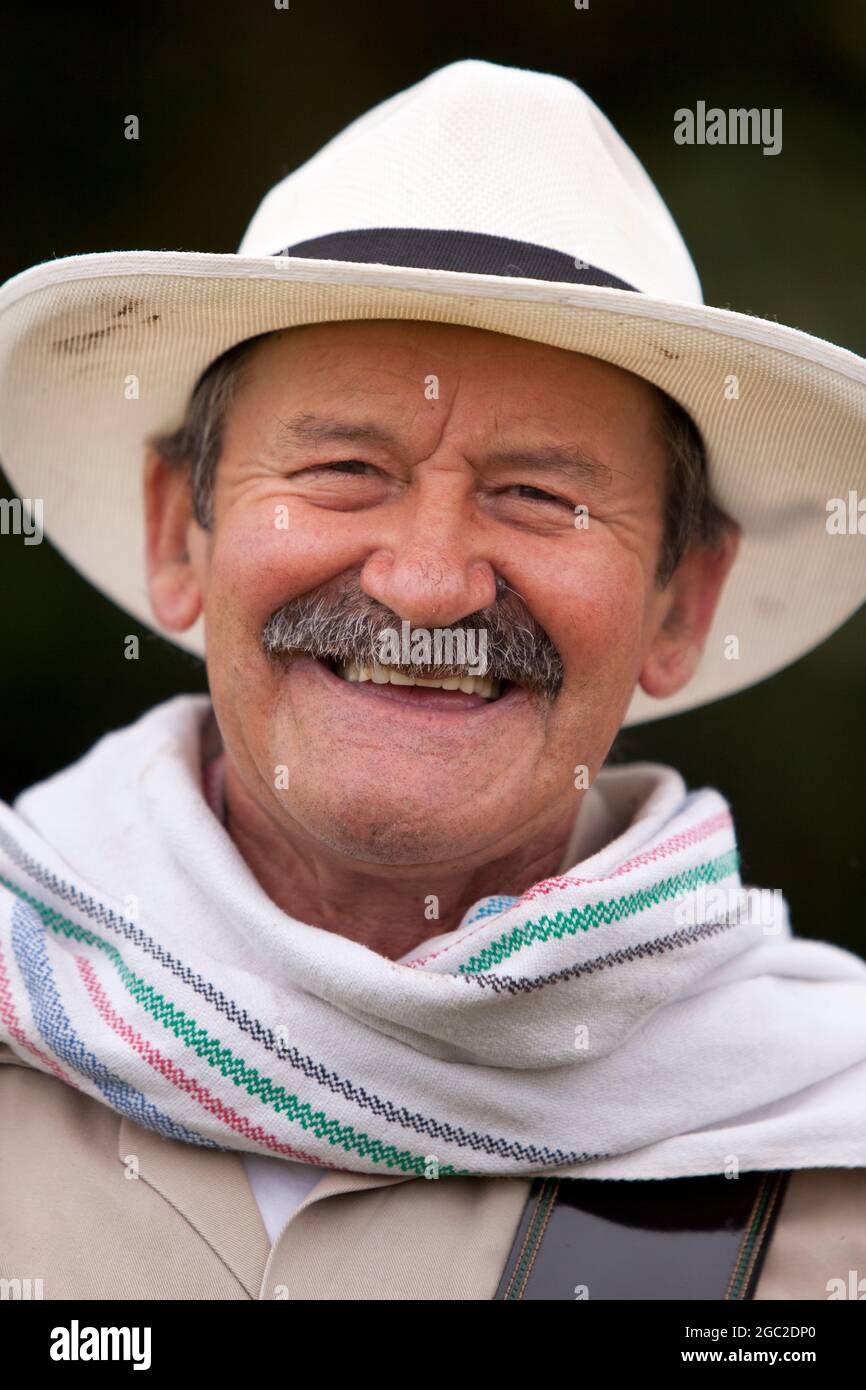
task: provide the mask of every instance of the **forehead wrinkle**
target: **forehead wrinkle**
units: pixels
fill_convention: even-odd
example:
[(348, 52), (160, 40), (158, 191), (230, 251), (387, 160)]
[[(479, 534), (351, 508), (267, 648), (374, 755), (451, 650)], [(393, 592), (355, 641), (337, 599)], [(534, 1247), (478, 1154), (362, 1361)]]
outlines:
[[(604, 493), (609, 493), (617, 474), (630, 480), (634, 476), (601, 461), (589, 450), (577, 442), (562, 442), (521, 444), (504, 447), (496, 443), (478, 458), (480, 466), (493, 467), (499, 464), (510, 464), (561, 474), (567, 481), (587, 484)], [(514, 415), (514, 405), (507, 387), (499, 382), (491, 387), (492, 400), (490, 406), (491, 427), (485, 431), (488, 438), (496, 440), (507, 438)], [(524, 428), (535, 417), (549, 428), (549, 421), (535, 411), (521, 413)]]
[[(539, 444), (489, 450), (481, 459), (481, 464), (490, 467), (506, 464), (517, 464), (523, 467), (556, 472), (572, 482), (586, 483), (604, 492), (610, 492), (616, 474), (630, 479), (634, 476), (602, 462), (578, 443)], [(299, 444), (346, 443), (364, 442), (399, 450), (403, 443), (393, 431), (375, 421), (364, 420), (352, 421), (302, 410), (286, 419), (278, 418), (269, 443), (272, 451), (278, 455), (284, 448)], [(444, 420), (439, 423), (444, 428), (455, 407), (452, 400)]]
[(319, 416), (309, 412), (301, 412), (286, 419), (279, 418), (273, 433), (272, 446), (276, 451), (288, 445), (303, 443), (315, 444), (331, 441), (375, 443), (392, 447), (399, 443), (392, 431), (372, 421), (348, 421), (330, 416)]
[[(286, 418), (276, 417), (276, 423), (268, 438), (268, 448), (277, 456), (284, 450), (298, 444), (316, 445), (333, 442), (370, 443), (401, 452), (407, 447), (409, 431), (406, 427), (406, 410), (402, 413), (400, 434), (375, 419), (348, 420), (332, 414), (319, 414), (309, 411), (300, 411)], [(429, 418), (423, 407), (431, 405), (419, 391), (411, 419), (412, 425), (421, 417)], [(441, 433), (446, 427), (453, 412), (454, 402), (450, 401), (444, 411), (436, 411), (436, 422)], [(369, 406), (371, 391), (359, 388), (344, 398), (343, 404), (347, 405), (355, 398)], [(396, 376), (405, 384), (405, 371), (389, 373)], [(389, 400), (397, 398), (398, 392), (377, 393), (386, 395)]]
[(517, 464), (521, 467), (559, 473), (572, 482), (588, 483), (604, 492), (610, 492), (617, 473), (627, 477), (631, 476), (602, 462), (579, 444), (563, 444), (530, 445), (491, 450), (482, 459), (483, 464), (494, 467), (500, 464)]

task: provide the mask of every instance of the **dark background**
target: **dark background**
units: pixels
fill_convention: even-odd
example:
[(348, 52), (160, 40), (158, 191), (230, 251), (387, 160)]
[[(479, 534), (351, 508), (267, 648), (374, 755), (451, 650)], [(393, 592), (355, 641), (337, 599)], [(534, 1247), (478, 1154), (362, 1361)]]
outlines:
[[(866, 354), (863, 249), (866, 220), (866, 7), (858, 0), (746, 0), (714, 6), (653, 0), (593, 0), (583, 13), (569, 0), (447, 0), (397, 5), (292, 0), (289, 11), (276, 10), (271, 0), (148, 2), (99, 10), (46, 3), (6, 16), (0, 100), (3, 202), (0, 278), (52, 257), (112, 249), (234, 250), (263, 193), (362, 111), (451, 60), (473, 57), (563, 74), (585, 87), (646, 165), (679, 224), (702, 278), (706, 302), (774, 318)], [(691, 786), (716, 785), (733, 803), (747, 883), (783, 888), (799, 935), (824, 937), (866, 954), (866, 765), (862, 722), (866, 701), (866, 608), (820, 648), (758, 687), (698, 711), (625, 731), (614, 748), (616, 760), (652, 759), (676, 765)], [(25, 549), (22, 537), (0, 536), (0, 573), (3, 700), (0, 724), (0, 796), (6, 799), (82, 754), (97, 738), (175, 692), (206, 689), (203, 665), (152, 634), (90, 588), (48, 544)], [(767, 158), (757, 146), (681, 147), (673, 142), (673, 111), (703, 99), (708, 105), (783, 108), (783, 152)], [(139, 631), (141, 660), (122, 660), (124, 636)], [(123, 139), (124, 116), (140, 116), (140, 140)]]

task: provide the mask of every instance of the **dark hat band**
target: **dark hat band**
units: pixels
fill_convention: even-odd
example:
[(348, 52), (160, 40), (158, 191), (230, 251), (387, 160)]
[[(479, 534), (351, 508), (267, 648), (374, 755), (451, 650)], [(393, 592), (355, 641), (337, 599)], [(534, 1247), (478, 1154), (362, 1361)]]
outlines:
[(280, 255), (493, 275), (523, 277), (640, 292), (635, 287), (606, 271), (576, 260), (563, 252), (518, 240), (470, 231), (388, 227), (335, 232), (300, 242), (273, 254)]

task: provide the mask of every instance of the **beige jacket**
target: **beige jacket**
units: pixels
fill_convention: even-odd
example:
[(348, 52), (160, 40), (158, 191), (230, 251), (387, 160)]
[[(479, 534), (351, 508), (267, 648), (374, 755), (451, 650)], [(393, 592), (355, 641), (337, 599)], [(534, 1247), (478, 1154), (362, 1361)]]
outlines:
[[(44, 1299), (407, 1299), (412, 1300), (491, 1299), (494, 1295), (529, 1192), (529, 1178), (453, 1179), (441, 1184), (411, 1177), (328, 1172), (302, 1201), (271, 1247), (239, 1154), (202, 1149), (160, 1137), (47, 1074), (34, 1070), (0, 1043), (0, 1280), (40, 1281)], [(829, 1279), (866, 1278), (866, 1168), (811, 1170), (793, 1174), (757, 1289), (758, 1299), (826, 1299)]]

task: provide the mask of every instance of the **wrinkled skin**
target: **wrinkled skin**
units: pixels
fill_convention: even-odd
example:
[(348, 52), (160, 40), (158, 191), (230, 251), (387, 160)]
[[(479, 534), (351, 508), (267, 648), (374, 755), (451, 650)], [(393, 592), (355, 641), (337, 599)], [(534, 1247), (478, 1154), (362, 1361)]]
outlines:
[[(228, 414), (210, 531), (194, 522), (187, 480), (152, 453), (145, 464), (150, 596), (158, 620), (181, 632), (204, 610), (208, 679), (226, 750), (226, 793), (231, 837), (267, 892), (288, 913), (398, 959), (427, 937), (452, 928), (469, 905), (488, 892), (516, 893), (556, 870), (583, 793), (573, 785), (578, 764), (595, 777), (617, 733), (637, 683), (655, 698), (674, 694), (693, 674), (737, 544), (732, 535), (718, 552), (689, 551), (664, 591), (655, 586), (666, 458), (654, 430), (658, 400), (650, 384), (601, 360), (482, 330), (419, 322), (369, 321), (308, 326), (271, 336), (255, 348)], [(430, 708), (343, 681), (307, 656), (270, 662), (261, 646), (262, 625), (281, 604), (353, 573), (363, 590), (414, 626), (443, 627), (493, 603), (497, 575), (516, 591), (555, 646), (564, 666), (563, 688), (551, 703), (517, 687), (511, 698), (470, 708)], [(287, 439), (286, 423), (302, 415), (375, 426), (393, 440)], [(577, 449), (603, 467), (594, 471), (529, 460), (546, 446)], [(438, 919), (423, 915), (428, 894), (438, 897)], [(287, 789), (274, 785), (277, 767), (289, 768)], [(588, 508), (588, 526), (574, 525), (577, 506)], [(430, 376), (438, 377), (438, 398), (430, 399)]]

